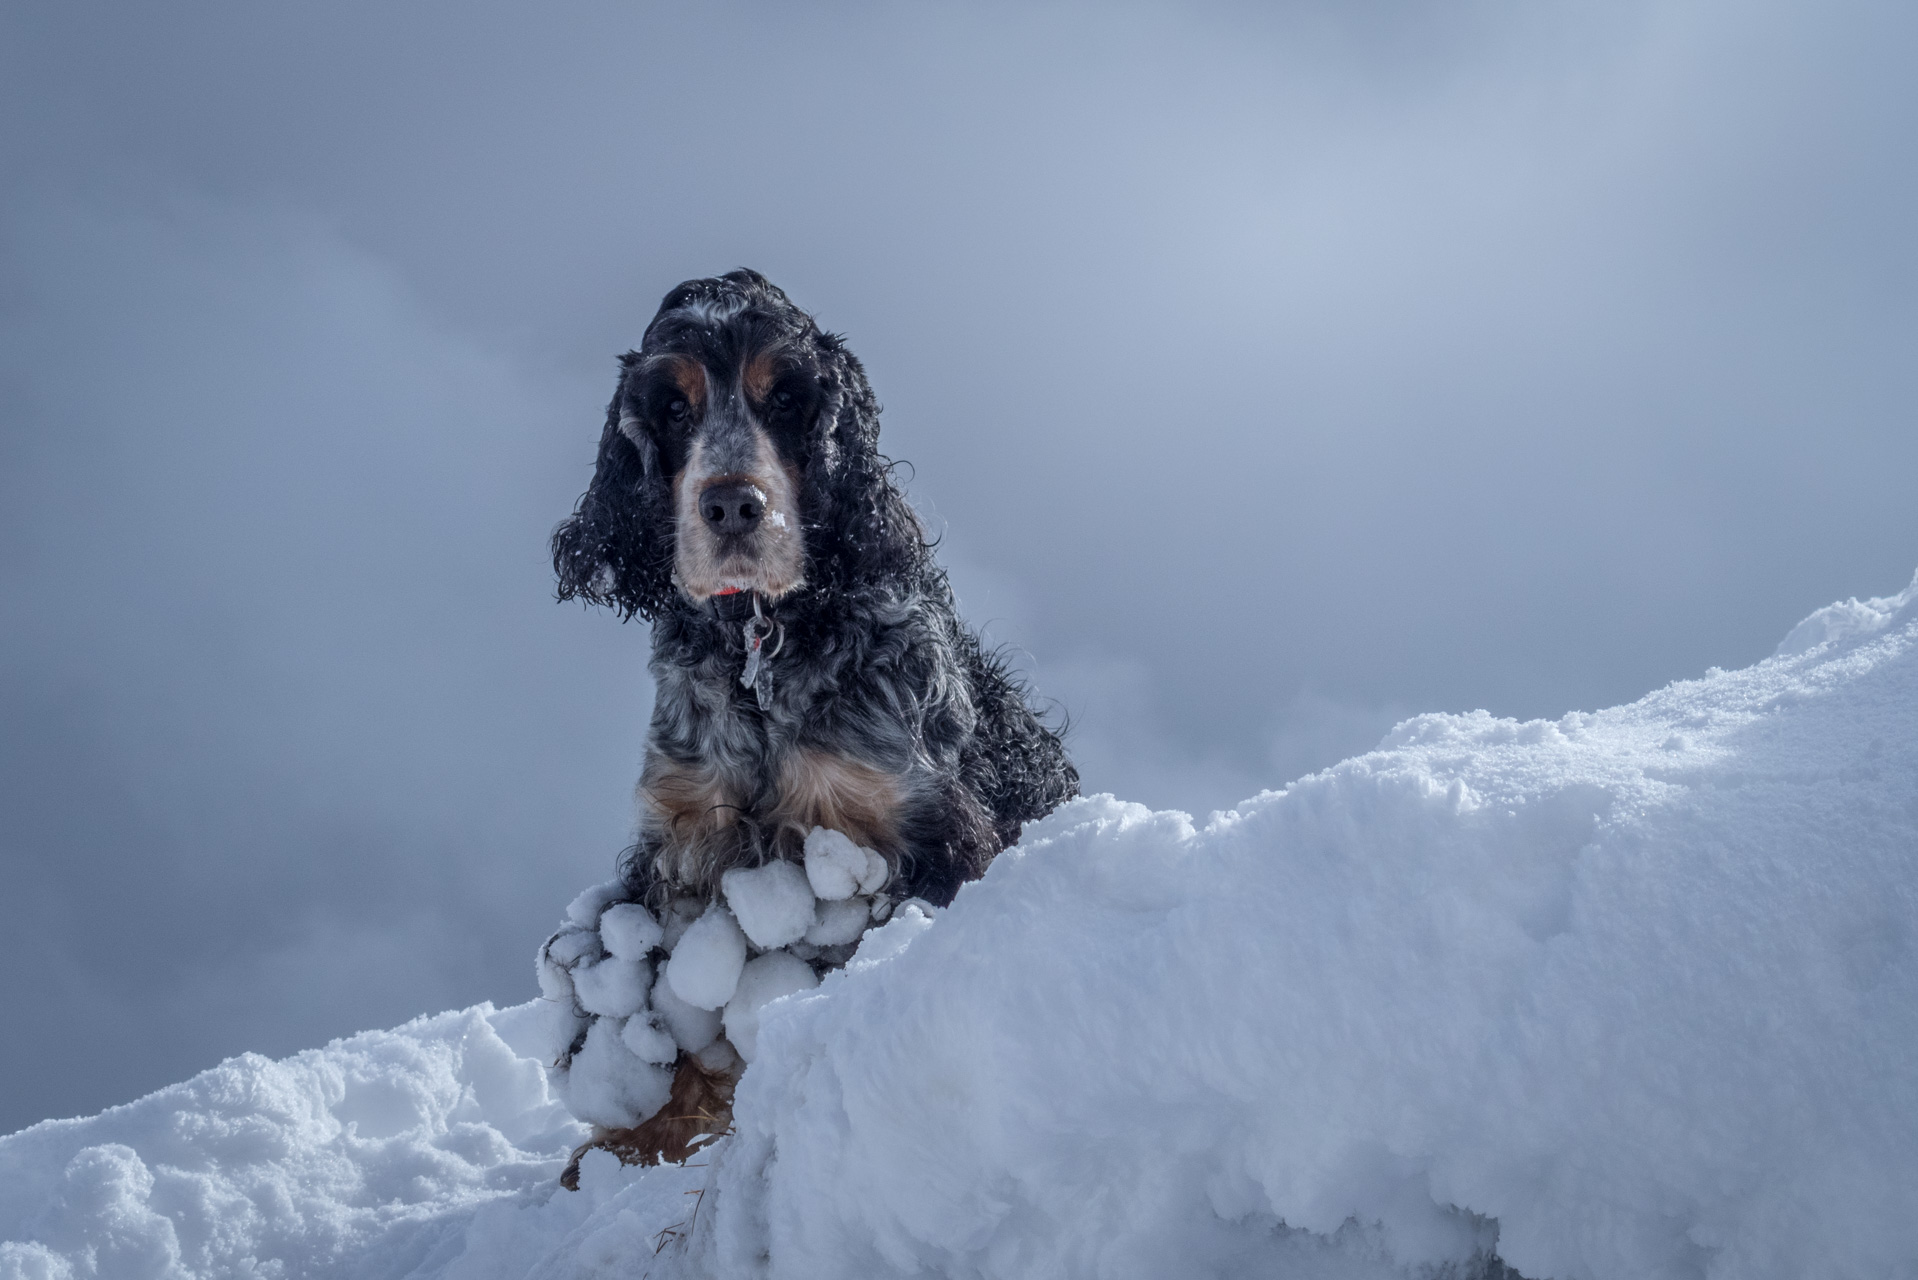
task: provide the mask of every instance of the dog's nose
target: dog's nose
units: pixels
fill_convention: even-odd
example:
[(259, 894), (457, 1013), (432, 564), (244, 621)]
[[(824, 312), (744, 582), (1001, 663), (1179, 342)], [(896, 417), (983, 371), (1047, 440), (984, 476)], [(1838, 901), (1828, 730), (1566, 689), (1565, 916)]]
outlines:
[(709, 528), (720, 534), (730, 535), (749, 533), (757, 527), (765, 511), (765, 494), (756, 486), (740, 483), (724, 483), (708, 486), (700, 495), (700, 511)]

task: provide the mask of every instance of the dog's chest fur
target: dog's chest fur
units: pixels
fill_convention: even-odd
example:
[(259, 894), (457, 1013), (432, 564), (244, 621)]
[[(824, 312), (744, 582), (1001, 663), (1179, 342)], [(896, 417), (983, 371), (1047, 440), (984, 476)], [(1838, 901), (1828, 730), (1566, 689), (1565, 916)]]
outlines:
[(737, 627), (688, 610), (656, 627), (652, 668), (657, 692), (646, 761), (638, 789), (642, 830), (658, 853), (657, 877), (677, 890), (699, 893), (727, 868), (798, 855), (806, 835), (815, 825), (843, 832), (899, 867), (907, 834), (940, 771), (950, 771), (972, 720), (969, 694), (962, 681), (926, 681), (926, 672), (943, 666), (938, 650), (946, 644), (933, 617), (911, 600), (886, 600), (846, 613), (836, 623), (798, 610), (780, 621), (785, 633), (772, 664), (771, 704), (765, 709), (739, 679), (746, 658)]

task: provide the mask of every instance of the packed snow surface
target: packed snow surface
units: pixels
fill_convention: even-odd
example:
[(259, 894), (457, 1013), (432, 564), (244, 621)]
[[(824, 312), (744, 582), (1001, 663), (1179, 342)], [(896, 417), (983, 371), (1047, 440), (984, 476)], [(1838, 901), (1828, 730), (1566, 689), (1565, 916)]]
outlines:
[[(753, 1059), (737, 1096), (736, 1129), (686, 1168), (630, 1169), (591, 1153), (577, 1194), (555, 1189), (560, 1162), (585, 1131), (565, 1115), (543, 1069), (548, 1002), (443, 1015), (274, 1062), (247, 1056), (100, 1117), (44, 1123), (0, 1143), (0, 1277), (183, 1276), (525, 1277), (646, 1276), (1378, 1276), (1433, 1273), (1491, 1250), (1532, 1278), (1913, 1276), (1918, 1269), (1918, 582), (1902, 596), (1823, 609), (1757, 667), (1676, 684), (1629, 706), (1547, 722), (1429, 714), (1401, 724), (1375, 751), (1198, 823), (1098, 796), (1063, 807), (940, 913), (905, 905), (821, 985), (753, 1006)], [(748, 973), (730, 914), (681, 989), (669, 966), (634, 1037), (717, 1033), (715, 1007), (738, 988), (790, 989), (798, 974)], [(556, 941), (569, 966), (609, 963), (593, 930), (611, 899), (587, 894)], [(850, 896), (864, 868), (829, 838), (805, 867), (813, 894)], [(631, 995), (624, 970), (606, 975), (609, 1008)], [(652, 1071), (627, 1041), (607, 1048)]]

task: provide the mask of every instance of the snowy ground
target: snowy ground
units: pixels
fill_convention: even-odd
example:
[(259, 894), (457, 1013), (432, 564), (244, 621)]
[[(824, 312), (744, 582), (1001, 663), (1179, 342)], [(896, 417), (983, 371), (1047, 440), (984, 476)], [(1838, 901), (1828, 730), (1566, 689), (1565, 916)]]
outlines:
[(1050, 817), (935, 919), (910, 908), (870, 935), (848, 969), (765, 1010), (732, 1135), (696, 1168), (637, 1171), (591, 1156), (576, 1195), (553, 1187), (577, 1128), (547, 1089), (532, 1007), (466, 1010), (362, 1035), (277, 1063), (248, 1056), (102, 1116), (43, 1124), (0, 1140), (0, 1276), (546, 1277), (623, 1276), (1359, 1276), (1434, 1273), (1492, 1247), (1528, 1277), (1918, 1276), (1918, 582), (1903, 596), (1821, 610), (1757, 667), (1676, 684), (1625, 708), (1522, 724), (1477, 714), (1408, 720), (1375, 751), (1195, 826), (1188, 818), (1092, 797)]

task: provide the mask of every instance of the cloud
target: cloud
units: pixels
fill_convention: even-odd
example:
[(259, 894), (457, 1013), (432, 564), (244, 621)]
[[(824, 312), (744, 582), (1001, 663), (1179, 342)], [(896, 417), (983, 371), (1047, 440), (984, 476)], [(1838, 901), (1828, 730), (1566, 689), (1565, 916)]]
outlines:
[[(3, 769), (0, 774), (9, 884), (1, 930), (9, 971), (39, 974), (38, 989), (9, 1001), (5, 1072), (25, 1106), (82, 1111), (245, 1048), (280, 1051), (429, 1008), (522, 993), (536, 936), (579, 882), (606, 875), (630, 825), (626, 803), (645, 719), (644, 636), (553, 605), (542, 538), (582, 485), (593, 441), (551, 409), (566, 398), (434, 326), (384, 268), (308, 220), (279, 211), (181, 202), (162, 215), (103, 214), (85, 204), (47, 196), (15, 209), (10, 230), (21, 302), (5, 326), (5, 381), (17, 410), (7, 439)], [(0, 1127), (38, 1117), (11, 1101)], [(85, 1064), (48, 1074), (50, 1060)]]
[[(1915, 18), (1896, 7), (1813, 14), (1795, 6), (968, 6), (341, 6), (270, 12), (217, 0), (148, 11), (74, 1), (0, 16), (0, 156), (8, 234), (0, 255), (0, 577), (7, 959), (29, 978), (0, 1016), (37, 1030), (1, 1067), (14, 1117), (96, 1107), (238, 1047), (282, 1049), (436, 1004), (528, 993), (523, 956), (558, 900), (605, 868), (624, 835), (646, 704), (642, 629), (550, 604), (543, 538), (584, 485), (612, 366), (673, 282), (746, 263), (768, 271), (861, 354), (887, 407), (886, 450), (914, 462), (913, 498), (937, 517), (965, 605), (1073, 715), (1088, 784), (1203, 813), (1365, 746), (1399, 713), (1427, 708), (1551, 716), (1762, 656), (1797, 617), (1834, 597), (1892, 590), (1918, 560), (1918, 438), (1907, 354), (1918, 337), (1918, 179), (1905, 161), (1918, 95), (1902, 59)], [(44, 1044), (90, 1043), (96, 1077), (46, 1070)], [(339, 969), (338, 952), (400, 958)], [(171, 1039), (160, 1028), (225, 1004)], [(292, 982), (270, 1015), (256, 993)]]

